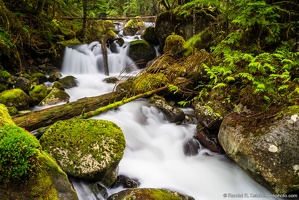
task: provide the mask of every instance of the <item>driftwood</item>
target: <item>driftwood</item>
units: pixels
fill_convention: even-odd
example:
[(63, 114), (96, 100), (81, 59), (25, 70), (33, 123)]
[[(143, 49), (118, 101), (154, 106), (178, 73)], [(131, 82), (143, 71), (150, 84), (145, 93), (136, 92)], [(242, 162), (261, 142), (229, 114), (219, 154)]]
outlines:
[(26, 114), (13, 117), (15, 124), (26, 129), (26, 130), (31, 131), (44, 127), (51, 125), (59, 120), (65, 120), (73, 118), (82, 118), (86, 119), (100, 114), (107, 111), (118, 107), (124, 104), (139, 98), (147, 97), (153, 94), (163, 90), (168, 87), (166, 86), (160, 88), (140, 94), (126, 97), (127, 93), (123, 92), (113, 92), (98, 96), (94, 97), (88, 97), (72, 102), (52, 107), (42, 110), (31, 112)]

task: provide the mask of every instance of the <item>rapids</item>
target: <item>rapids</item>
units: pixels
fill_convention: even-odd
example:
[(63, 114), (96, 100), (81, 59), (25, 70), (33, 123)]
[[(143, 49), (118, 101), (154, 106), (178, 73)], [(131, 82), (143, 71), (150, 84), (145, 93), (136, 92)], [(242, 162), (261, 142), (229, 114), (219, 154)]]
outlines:
[[(136, 179), (140, 182), (140, 187), (157, 188), (168, 188), (191, 196), (198, 200), (244, 199), (265, 200), (275, 199), (270, 192), (255, 182), (234, 163), (225, 156), (212, 153), (208, 149), (201, 148), (198, 155), (194, 156), (185, 156), (183, 150), (184, 141), (192, 137), (196, 129), (196, 125), (178, 125), (167, 121), (162, 113), (154, 107), (146, 100), (146, 99), (142, 99), (124, 105), (119, 108), (92, 118), (97, 119), (106, 119), (114, 122), (124, 131), (126, 142), (126, 147), (124, 156), (119, 165), (119, 173), (128, 177)], [(94, 44), (78, 46), (76, 49), (67, 47), (65, 51), (62, 72), (63, 76), (72, 75), (76, 77), (78, 81), (78, 87), (66, 90), (71, 97), (71, 101), (85, 97), (94, 96), (109, 92), (113, 90), (115, 84), (109, 84), (102, 81), (106, 78), (101, 72), (101, 55), (99, 43), (92, 43)], [(121, 48), (120, 46), (117, 53), (109, 52), (108, 58), (109, 63), (110, 77), (119, 76), (119, 73), (131, 62), (126, 53), (128, 44)], [(83, 181), (73, 180), (73, 185), (79, 196), (80, 200), (85, 200), (106, 199), (93, 193)], [(108, 189), (108, 195), (113, 194), (123, 189), (122, 188)], [(255, 195), (254, 199), (249, 197)]]

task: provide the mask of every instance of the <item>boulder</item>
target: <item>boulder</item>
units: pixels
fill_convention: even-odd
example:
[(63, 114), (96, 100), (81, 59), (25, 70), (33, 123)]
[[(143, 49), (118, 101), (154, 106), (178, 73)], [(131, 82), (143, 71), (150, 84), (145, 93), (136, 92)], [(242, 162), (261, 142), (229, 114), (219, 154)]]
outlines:
[(140, 30), (145, 28), (144, 22), (137, 18), (133, 18), (135, 19), (130, 19), (124, 26), (123, 30), (123, 34), (126, 36), (133, 36)]
[(60, 82), (65, 89), (74, 88), (72, 87), (77, 87), (77, 82), (75, 77), (73, 76), (68, 76), (64, 77), (57, 81)]
[(48, 78), (42, 73), (34, 73), (31, 75), (31, 79), (32, 79), (31, 81), (34, 82), (32, 81), (33, 80), (37, 80), (35, 81), (37, 85), (38, 84), (42, 84), (48, 80)]
[(17, 108), (19, 110), (28, 108), (31, 102), (31, 98), (22, 90), (18, 88), (17, 89), (13, 89), (4, 91), (1, 93), (0, 94), (0, 102), (8, 107), (12, 107), (13, 106)]
[[(92, 181), (101, 181), (106, 178), (117, 169), (119, 163), (122, 158), (124, 152), (125, 144), (124, 136), (120, 128), (112, 122), (104, 120), (96, 120), (72, 119), (74, 120), (59, 121), (52, 125), (42, 136), (40, 140), (42, 147), (54, 157), (62, 168), (64, 172), (71, 176), (85, 180)], [(111, 185), (116, 180), (110, 181), (109, 181)]]
[(131, 42), (130, 43), (129, 52), (128, 54), (131, 59), (135, 62), (138, 67), (143, 68), (147, 65), (145, 64), (150, 61), (156, 57), (156, 53), (154, 47), (150, 45), (147, 41), (143, 40), (136, 40)]
[(146, 188), (136, 188), (132, 189), (126, 189), (119, 192), (108, 197), (108, 200), (116, 200), (133, 199), (137, 199), (156, 200), (167, 200), (165, 199), (172, 200), (194, 200), (194, 198), (183, 194), (178, 193), (180, 192), (173, 191), (166, 189)]
[(5, 105), (1, 104), (0, 105), (0, 127), (6, 124), (13, 124), (13, 125), (15, 124), (11, 118), (11, 117), (8, 112), (8, 110)]
[(159, 41), (156, 35), (155, 31), (155, 27), (151, 26), (147, 27), (142, 35), (142, 38), (151, 44), (158, 45), (159, 43)]
[[(149, 73), (145, 73), (140, 75), (135, 79), (134, 78), (133, 84), (129, 86), (133, 89), (134, 92), (138, 93), (142, 93), (150, 91), (164, 86), (168, 83), (168, 79), (166, 78), (164, 74), (160, 73), (154, 74)], [(130, 85), (130, 80), (126, 81), (124, 83), (128, 82)]]
[(70, 97), (65, 91), (57, 89), (56, 87), (53, 87), (49, 94), (39, 103), (40, 106), (51, 105), (52, 105), (62, 102), (68, 102)]
[(48, 81), (52, 82), (57, 81), (62, 77), (61, 73), (59, 71), (55, 71), (51, 73), (48, 78)]
[(276, 194), (284, 194), (299, 190), (299, 162), (298, 158), (299, 146), (299, 106), (293, 106), (284, 109), (277, 114), (271, 110), (267, 112), (255, 113), (247, 109), (233, 112), (225, 117), (220, 128), (218, 137), (220, 143), (228, 156), (230, 157), (245, 171), (256, 181)]
[(30, 92), (29, 90), (29, 95), (32, 100), (33, 104), (37, 105), (39, 103), (47, 96), (50, 91), (45, 85), (41, 84), (40, 85), (36, 85), (32, 86)]
[(186, 55), (191, 52), (192, 52), (192, 49), (187, 47), (185, 47), (186, 42), (182, 36), (178, 35), (170, 35), (165, 39), (164, 53), (166, 53), (172, 56), (176, 57), (180, 57), (184, 55)]
[(155, 96), (152, 96), (151, 101), (155, 106), (156, 107), (164, 113), (168, 121), (172, 123), (180, 123), (185, 119), (185, 115), (183, 111), (183, 110), (180, 109), (176, 107), (171, 105), (167, 102), (166, 101), (163, 97), (157, 95), (153, 95)]
[(30, 80), (26, 79), (28, 78), (22, 77), (18, 77), (15, 82), (14, 84), (14, 88), (19, 88), (25, 92), (26, 93), (28, 93), (30, 90), (31, 84)]

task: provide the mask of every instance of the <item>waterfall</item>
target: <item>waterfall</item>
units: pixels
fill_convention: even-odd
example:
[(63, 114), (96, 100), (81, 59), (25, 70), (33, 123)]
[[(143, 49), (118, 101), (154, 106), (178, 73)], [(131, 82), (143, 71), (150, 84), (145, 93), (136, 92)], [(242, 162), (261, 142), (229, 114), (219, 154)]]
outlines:
[[(163, 114), (146, 100), (138, 100), (124, 105), (117, 109), (95, 117), (93, 119), (106, 119), (114, 122), (123, 130), (126, 141), (126, 146), (123, 158), (119, 165), (119, 173), (128, 177), (136, 179), (140, 182), (140, 187), (157, 188), (165, 188), (177, 191), (191, 196), (198, 200), (220, 200), (229, 199), (229, 195), (243, 195), (243, 198), (233, 198), (236, 199), (242, 199), (252, 195), (261, 195), (261, 197), (255, 197), (254, 200), (272, 200), (271, 193), (254, 181), (241, 169), (233, 162), (223, 155), (219, 155), (211, 152), (207, 149), (201, 148), (198, 155), (194, 156), (188, 156), (184, 155), (183, 146), (184, 142), (193, 137), (196, 130), (196, 125), (179, 125), (168, 122)], [(114, 85), (103, 82), (105, 76), (101, 73), (102, 69), (102, 63), (101, 46), (97, 41), (93, 43), (71, 47), (67, 47), (65, 51), (62, 69), (62, 74), (67, 75), (71, 74), (77, 78), (78, 82), (78, 87), (65, 90), (71, 97), (71, 101), (81, 98), (98, 95), (109, 92), (113, 89)], [(122, 47), (117, 45), (116, 52), (113, 52), (109, 49), (108, 59), (110, 72), (118, 75), (124, 68), (133, 62), (127, 56), (128, 45), (127, 41), (133, 38), (127, 38), (125, 43)], [(73, 180), (73, 184), (75, 189), (79, 195), (79, 200), (94, 200), (99, 199), (104, 200), (106, 197), (95, 194), (89, 189), (84, 181), (77, 180)], [(108, 195), (118, 192), (124, 188), (108, 189)]]

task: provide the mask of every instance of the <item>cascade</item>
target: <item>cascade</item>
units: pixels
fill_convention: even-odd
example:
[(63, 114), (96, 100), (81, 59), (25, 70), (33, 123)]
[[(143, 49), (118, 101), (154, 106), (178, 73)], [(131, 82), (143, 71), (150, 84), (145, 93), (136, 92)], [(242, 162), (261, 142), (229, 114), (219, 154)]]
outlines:
[[(198, 200), (214, 200), (229, 199), (229, 195), (241, 195), (262, 194), (260, 198), (256, 197), (255, 200), (272, 200), (271, 193), (255, 182), (234, 163), (225, 156), (213, 153), (206, 149), (202, 148), (196, 156), (184, 156), (183, 145), (186, 140), (191, 138), (196, 130), (196, 125), (178, 125), (167, 121), (162, 113), (154, 107), (146, 100), (138, 100), (124, 105), (117, 109), (95, 117), (93, 119), (106, 119), (114, 122), (124, 131), (126, 142), (126, 147), (124, 155), (119, 165), (119, 173), (128, 177), (136, 179), (140, 182), (140, 187), (157, 188), (165, 188), (177, 191), (191, 196)], [(65, 51), (62, 69), (62, 75), (72, 75), (76, 77), (78, 81), (78, 87), (65, 90), (71, 97), (70, 101), (85, 97), (98, 95), (109, 92), (113, 89), (114, 85), (103, 82), (106, 77), (101, 73), (102, 61), (101, 48), (98, 42), (71, 47), (67, 47)], [(118, 75), (124, 68), (132, 63), (127, 54), (128, 42), (123, 47), (117, 46), (117, 53), (109, 51), (108, 57), (110, 76)], [(79, 196), (80, 200), (103, 200), (107, 197), (94, 193), (87, 185), (84, 181), (76, 180), (72, 180), (73, 185)], [(108, 196), (123, 189), (124, 188), (120, 188), (108, 189)], [(233, 198), (236, 199), (241, 199), (245, 198)], [(127, 41), (132, 38), (127, 38)]]

